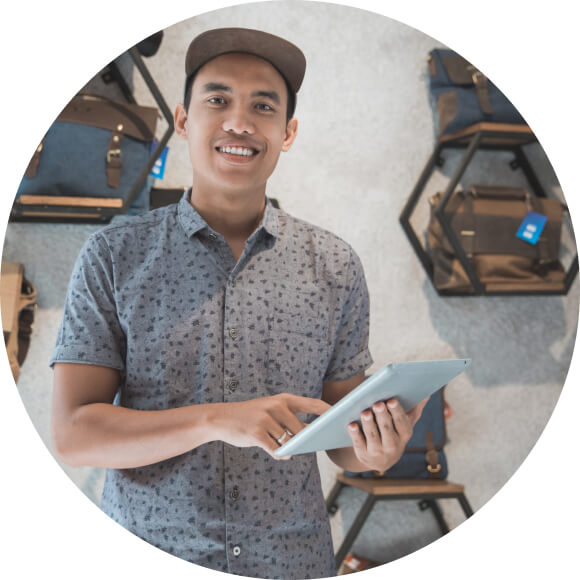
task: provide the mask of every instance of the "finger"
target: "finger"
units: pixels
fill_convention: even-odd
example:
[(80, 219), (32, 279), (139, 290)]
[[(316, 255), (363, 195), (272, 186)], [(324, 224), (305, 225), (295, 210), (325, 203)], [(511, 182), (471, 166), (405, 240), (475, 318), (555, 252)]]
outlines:
[(320, 415), (327, 411), (332, 406), (320, 399), (288, 394), (288, 408), (295, 413), (299, 412), (303, 413)]
[(348, 432), (351, 439), (353, 443), (354, 452), (358, 459), (362, 461), (366, 453), (366, 441), (357, 423), (352, 423), (348, 425)]
[[(272, 426), (265, 432), (263, 431), (256, 436), (256, 445), (264, 450), (272, 457), (277, 460), (279, 459), (286, 460), (291, 458), (289, 456), (279, 457), (274, 455), (274, 452), (280, 448), (281, 444), (277, 441), (285, 431), (281, 426), (274, 421), (272, 421)], [(289, 435), (284, 441), (284, 443), (291, 439)], [(280, 433), (280, 435), (275, 435), (272, 433)]]
[[(282, 445), (278, 441), (287, 431), (284, 425), (273, 417), (266, 415), (261, 426), (262, 433), (256, 433), (257, 437), (260, 441), (268, 443), (268, 450), (274, 451)], [(288, 434), (284, 439), (283, 444), (291, 437)]]
[(291, 459), (291, 456), (284, 456), (282, 457), (274, 455), (275, 451), (281, 447), (278, 443), (274, 442), (273, 443), (271, 439), (257, 446), (261, 448), (269, 454), (273, 459), (280, 460), (287, 460)]
[(393, 422), (392, 416), (388, 411), (386, 404), (383, 402), (378, 402), (373, 405), (372, 409), (375, 414), (375, 419), (383, 444), (390, 443), (393, 437), (397, 435)]
[(274, 453), (280, 446), (270, 434), (265, 433), (260, 436), (256, 438), (256, 445), (261, 448), (274, 458)]
[(392, 399), (387, 402), (388, 411), (392, 419), (393, 426), (400, 437), (406, 441), (412, 436), (412, 423), (410, 419), (399, 402), (395, 399)]
[[(278, 450), (283, 444), (290, 440), (291, 436), (285, 428), (282, 433), (278, 436), (272, 435), (271, 431), (264, 437), (260, 446), (266, 451), (268, 452), (271, 457), (277, 460), (289, 460), (292, 456), (277, 456), (273, 453)], [(282, 427), (278, 424), (276, 424), (278, 429), (282, 430)], [(286, 437), (282, 437), (285, 435), (286, 433)], [(279, 442), (278, 440), (282, 440)]]
[(271, 410), (271, 414), (274, 420), (292, 435), (294, 435), (301, 431), (306, 425), (291, 411), (287, 407), (283, 406), (281, 408)]
[(373, 454), (378, 453), (382, 445), (382, 438), (375, 420), (374, 414), (368, 409), (361, 414), (361, 421), (363, 430), (366, 440), (366, 448), (368, 453)]
[(292, 432), (291, 434), (287, 429), (285, 429), (282, 434), (278, 437), (273, 436), (273, 437), (278, 445), (281, 446), (288, 442), (292, 436)]

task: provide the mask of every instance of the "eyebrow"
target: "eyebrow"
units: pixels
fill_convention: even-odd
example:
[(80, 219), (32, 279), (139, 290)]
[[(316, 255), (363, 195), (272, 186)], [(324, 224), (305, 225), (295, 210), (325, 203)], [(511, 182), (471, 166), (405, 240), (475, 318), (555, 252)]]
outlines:
[(212, 82), (208, 83), (203, 86), (203, 91), (206, 92), (219, 91), (232, 93), (232, 89), (229, 87), (220, 83)]
[[(211, 82), (203, 85), (203, 91), (206, 92), (220, 91), (223, 92), (231, 93), (233, 92), (232, 88), (226, 85), (219, 83), (215, 82)], [(254, 98), (257, 97), (267, 98), (279, 105), (280, 103), (280, 97), (276, 91), (270, 91), (261, 90), (253, 92), (251, 96)]]
[(270, 99), (270, 100), (279, 105), (280, 103), (280, 98), (277, 92), (273, 91), (257, 91), (252, 94), (252, 97), (261, 97)]

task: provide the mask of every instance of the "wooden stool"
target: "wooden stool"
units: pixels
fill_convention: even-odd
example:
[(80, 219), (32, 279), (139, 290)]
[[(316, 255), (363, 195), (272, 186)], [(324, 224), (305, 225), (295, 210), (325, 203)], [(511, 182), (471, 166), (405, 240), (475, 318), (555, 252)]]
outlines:
[(388, 500), (402, 500), (415, 499), (420, 500), (419, 506), (422, 510), (431, 508), (443, 535), (449, 532), (449, 528), (443, 517), (441, 509), (437, 502), (438, 499), (457, 499), (467, 518), (474, 514), (464, 492), (464, 486), (446, 481), (428, 480), (392, 480), (381, 478), (372, 479), (368, 478), (349, 477), (339, 472), (336, 477), (336, 482), (326, 501), (327, 509), (332, 516), (337, 510), (336, 501), (340, 493), (345, 486), (356, 488), (367, 493), (367, 497), (336, 554), (335, 558), (337, 569), (341, 564), (367, 519), (376, 502)]
[[(445, 161), (442, 154), (445, 149), (465, 149), (463, 155), (444, 192), (435, 213), (446, 236), (469, 278), (476, 294), (482, 295), (501, 294), (521, 294), (521, 291), (494, 291), (485, 289), (451, 228), (444, 213), (445, 207), (461, 178), (478, 150), (510, 151), (515, 155), (510, 164), (511, 169), (522, 169), (531, 188), (532, 193), (540, 197), (548, 197), (524, 151), (523, 146), (538, 141), (529, 126), (523, 125), (483, 122), (475, 124), (455, 133), (441, 136), (437, 141), (435, 149), (426, 164), (399, 218), (400, 223), (423, 266), (429, 278), (433, 280), (433, 262), (410, 224), (410, 218), (435, 168), (443, 166)], [(578, 253), (568, 269), (562, 290), (525, 292), (527, 294), (567, 294), (578, 271)], [(458, 293), (449, 291), (438, 291), (442, 295), (450, 295)]]

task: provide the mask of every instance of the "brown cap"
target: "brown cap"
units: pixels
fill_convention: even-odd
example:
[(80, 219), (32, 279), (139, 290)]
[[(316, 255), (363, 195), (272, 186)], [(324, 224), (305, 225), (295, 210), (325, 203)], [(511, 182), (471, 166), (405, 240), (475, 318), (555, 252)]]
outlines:
[(294, 92), (297, 93), (302, 83), (306, 66), (306, 59), (301, 50), (293, 44), (282, 38), (262, 31), (243, 28), (223, 28), (206, 31), (194, 38), (190, 44), (185, 58), (185, 71), (187, 76), (195, 72), (209, 61), (221, 55), (231, 53), (247, 53), (261, 58), (273, 65), (286, 80)]

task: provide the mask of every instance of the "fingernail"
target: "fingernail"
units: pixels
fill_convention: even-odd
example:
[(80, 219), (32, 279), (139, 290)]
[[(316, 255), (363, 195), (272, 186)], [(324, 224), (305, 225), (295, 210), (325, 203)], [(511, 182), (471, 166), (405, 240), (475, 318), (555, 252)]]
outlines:
[(370, 413), (364, 413), (362, 416), (362, 418), (363, 420), (368, 421), (372, 420), (372, 414)]
[(383, 413), (385, 410), (385, 405), (382, 403), (377, 403), (373, 408), (374, 411), (378, 413)]
[(392, 400), (394, 401), (389, 401), (388, 404), (389, 408), (394, 409), (397, 407), (398, 403), (396, 400)]
[(349, 424), (348, 427), (350, 431), (354, 431), (353, 432), (358, 430), (358, 428), (357, 424)]

